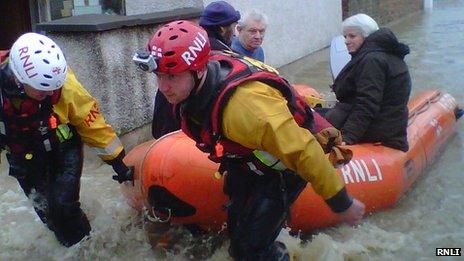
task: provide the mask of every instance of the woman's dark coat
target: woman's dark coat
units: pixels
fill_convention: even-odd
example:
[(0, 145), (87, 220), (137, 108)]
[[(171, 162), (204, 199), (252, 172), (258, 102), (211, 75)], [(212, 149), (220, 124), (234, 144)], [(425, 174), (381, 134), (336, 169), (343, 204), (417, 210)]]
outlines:
[(326, 118), (336, 127), (342, 131), (344, 141), (348, 144), (352, 144), (364, 142), (380, 142), (384, 145), (404, 151), (408, 150), (407, 134), (408, 110), (407, 105), (411, 89), (411, 81), (407, 65), (403, 59), (409, 52), (409, 47), (399, 42), (393, 33), (388, 28), (382, 28), (367, 37), (357, 53), (353, 54), (351, 61), (345, 66), (335, 80), (332, 88), (338, 101), (335, 107), (326, 114)]

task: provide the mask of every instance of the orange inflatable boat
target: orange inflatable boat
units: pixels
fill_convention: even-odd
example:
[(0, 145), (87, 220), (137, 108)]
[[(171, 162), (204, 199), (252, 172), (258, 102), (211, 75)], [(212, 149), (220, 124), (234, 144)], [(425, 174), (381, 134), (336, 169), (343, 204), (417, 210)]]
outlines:
[[(156, 220), (187, 224), (195, 224), (206, 230), (220, 230), (225, 222), (226, 214), (222, 207), (229, 200), (222, 192), (223, 179), (215, 176), (218, 165), (208, 160), (207, 155), (198, 150), (192, 141), (183, 132), (179, 131), (167, 135), (157, 140), (144, 143), (133, 149), (125, 158), (126, 163), (135, 166), (134, 184), (123, 186), (123, 191), (131, 206), (139, 210), (147, 210)], [(362, 144), (349, 146), (354, 155), (350, 163), (338, 169), (338, 173), (347, 185), (348, 192), (366, 204), (366, 213), (371, 213), (394, 206), (410, 187), (427, 166), (431, 164), (437, 153), (445, 144), (455, 130), (459, 110), (456, 101), (451, 95), (438, 91), (425, 91), (409, 101), (409, 115), (408, 138), (410, 149), (407, 153), (376, 144)], [(305, 232), (333, 225), (339, 222), (337, 217), (313, 190), (309, 184), (291, 207), (291, 228)], [(323, 102), (314, 90), (298, 85), (297, 90), (314, 103), (314, 100)]]

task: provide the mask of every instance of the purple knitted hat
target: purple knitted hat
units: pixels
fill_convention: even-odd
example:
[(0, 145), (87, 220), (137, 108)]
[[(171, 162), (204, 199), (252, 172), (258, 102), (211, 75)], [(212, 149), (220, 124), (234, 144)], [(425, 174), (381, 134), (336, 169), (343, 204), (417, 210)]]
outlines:
[(215, 1), (206, 6), (200, 19), (199, 24), (201, 26), (207, 27), (216, 26), (226, 26), (238, 21), (241, 17), (239, 11), (235, 10), (230, 4), (224, 1)]

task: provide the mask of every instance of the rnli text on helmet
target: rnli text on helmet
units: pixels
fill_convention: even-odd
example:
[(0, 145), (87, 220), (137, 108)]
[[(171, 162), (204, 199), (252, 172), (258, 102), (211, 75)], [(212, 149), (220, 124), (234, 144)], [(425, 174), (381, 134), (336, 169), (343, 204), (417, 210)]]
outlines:
[(206, 40), (204, 36), (199, 32), (198, 31), (198, 36), (194, 39), (193, 43), (194, 45), (189, 46), (188, 50), (186, 51), (181, 55), (186, 64), (190, 66), (193, 61), (198, 57), (197, 53), (202, 51), (204, 46), (206, 45)]
[[(29, 78), (32, 78), (38, 75), (38, 74), (35, 70), (34, 71), (35, 67), (29, 60), (30, 56), (28, 53), (28, 47), (26, 46), (27, 47), (23, 47), (18, 50), (20, 58), (23, 62), (22, 65), (24, 70)], [(29, 71), (33, 70), (32, 71), (32, 72)]]

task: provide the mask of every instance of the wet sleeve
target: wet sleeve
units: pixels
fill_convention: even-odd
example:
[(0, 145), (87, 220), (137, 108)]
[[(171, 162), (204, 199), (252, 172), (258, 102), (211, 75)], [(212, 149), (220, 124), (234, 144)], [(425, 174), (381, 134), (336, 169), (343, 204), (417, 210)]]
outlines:
[(102, 160), (107, 161), (115, 159), (123, 150), (122, 144), (114, 131), (110, 125), (106, 123), (104, 118), (99, 109), (97, 101), (83, 87), (77, 80), (71, 71), (68, 76), (62, 91), (60, 99), (58, 103), (53, 106), (60, 119), (61, 123), (69, 124), (75, 127), (77, 132), (88, 146), (94, 149)]
[(358, 143), (373, 120), (378, 114), (382, 101), (383, 93), (386, 83), (386, 73), (387, 71), (386, 64), (379, 59), (374, 57), (366, 56), (365, 60), (361, 62), (356, 73), (355, 79), (356, 89), (356, 97), (353, 108), (341, 130), (343, 136), (343, 140), (348, 144), (353, 144)]
[(310, 183), (316, 192), (324, 198), (334, 211), (343, 211), (351, 205), (351, 200), (344, 189), (344, 185), (313, 135), (308, 130), (298, 126), (288, 108), (285, 100), (279, 91), (260, 82), (251, 82), (239, 87), (226, 105), (223, 116), (223, 130), (226, 137), (251, 149), (265, 150), (281, 160), (288, 168), (293, 170)]

